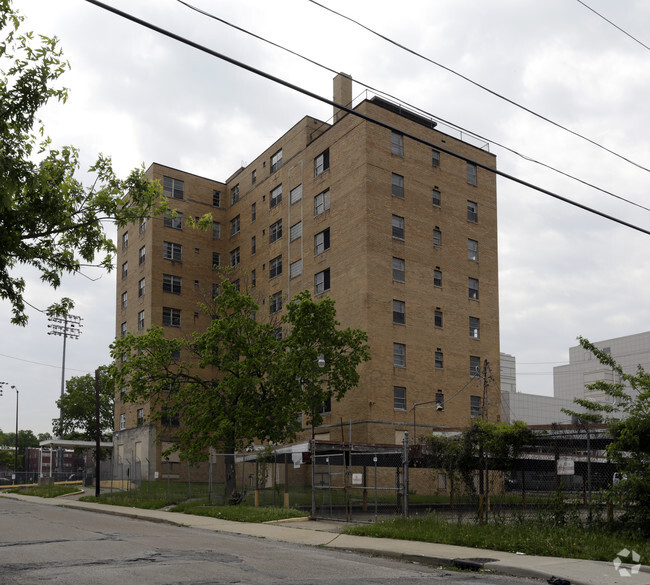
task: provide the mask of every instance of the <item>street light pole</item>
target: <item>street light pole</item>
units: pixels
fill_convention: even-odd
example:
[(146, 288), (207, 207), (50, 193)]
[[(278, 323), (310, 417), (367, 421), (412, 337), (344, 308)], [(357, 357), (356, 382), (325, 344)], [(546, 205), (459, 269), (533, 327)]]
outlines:
[[(315, 482), (315, 468), (316, 460), (315, 437), (315, 426), (314, 422), (315, 412), (315, 407), (313, 387), (312, 388), (312, 406), (311, 427), (312, 425), (311, 434), (311, 460), (312, 492), (311, 513), (311, 517), (315, 519), (316, 513)], [(326, 366), (324, 355), (322, 353), (318, 355), (317, 363), (319, 368), (322, 369)]]
[(14, 471), (14, 476), (17, 483), (18, 461), (18, 423), (19, 401), (19, 391), (14, 384), (10, 387), (16, 391), (16, 421), (15, 444)]

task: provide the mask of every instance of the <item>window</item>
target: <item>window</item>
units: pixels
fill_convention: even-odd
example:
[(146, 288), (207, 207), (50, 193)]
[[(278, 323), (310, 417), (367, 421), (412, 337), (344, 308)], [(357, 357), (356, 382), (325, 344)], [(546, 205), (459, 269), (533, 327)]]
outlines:
[(406, 410), (406, 388), (401, 386), (394, 386), (394, 410)]
[(282, 340), (282, 328), (280, 327), (274, 329), (273, 334), (277, 342), (278, 341)]
[[(239, 292), (240, 290), (240, 281), (241, 280), (237, 279), (233, 281), (232, 282), (233, 286), (236, 291)], [(198, 313), (195, 313), (195, 319), (198, 318)]]
[(403, 135), (392, 131), (391, 138), (391, 150), (392, 154), (402, 156), (404, 155), (403, 148)]
[(290, 270), (289, 275), (290, 279), (292, 279), (302, 275), (302, 259), (300, 259), (290, 264)]
[(470, 239), (468, 239), (468, 259), (472, 260), (473, 261), (478, 261), (478, 242), (474, 240)]
[(180, 327), (181, 325), (181, 310), (179, 309), (167, 307), (163, 307), (162, 312), (162, 322), (163, 326)]
[(281, 149), (271, 156), (270, 163), (270, 172), (273, 173), (277, 171), (282, 165), (282, 151)]
[(142, 330), (145, 328), (144, 315), (145, 314), (144, 310), (140, 310), (138, 314), (137, 325), (138, 330)]
[(477, 169), (476, 165), (468, 162), (467, 165), (467, 183), (476, 186), (477, 184)]
[(438, 369), (443, 369), (443, 352), (439, 350), (435, 351), (434, 360), (435, 368)]
[(256, 219), (256, 203), (252, 203), (251, 208), (251, 222), (254, 222)]
[(125, 250), (128, 248), (129, 238), (128, 231), (125, 231), (122, 236), (122, 249)]
[(123, 292), (121, 296), (121, 308), (124, 309), (127, 307), (127, 292)]
[(230, 236), (232, 237), (240, 232), (240, 217), (238, 214), (237, 216), (230, 220)]
[(468, 281), (469, 297), (470, 299), (479, 300), (479, 283), (478, 279), (473, 278), (469, 277)]
[(215, 239), (220, 239), (221, 237), (221, 226), (220, 222), (217, 222), (213, 221), (212, 228), (212, 238)]
[(125, 430), (126, 428), (126, 414), (120, 414), (120, 430)]
[(433, 279), (434, 283), (434, 287), (442, 287), (442, 271), (439, 269), (434, 269), (434, 274)]
[(251, 286), (254, 287), (256, 286), (256, 271), (254, 268), (251, 272)]
[(180, 418), (178, 413), (171, 411), (169, 407), (162, 407), (160, 416), (161, 418), (161, 424), (166, 427), (180, 427)]
[(280, 219), (271, 225), (269, 230), (270, 236), (270, 243), (274, 243), (282, 237), (282, 220)]
[(176, 294), (181, 294), (182, 285), (182, 281), (181, 277), (167, 274), (163, 274), (163, 292), (166, 292)]
[(470, 416), (473, 418), (477, 417), (481, 415), (481, 396), (470, 396)]
[(239, 184), (236, 185), (231, 188), (231, 205), (235, 203), (239, 200)]
[(320, 407), (319, 410), (319, 414), (323, 414), (331, 412), (331, 396), (328, 396)]
[(217, 190), (213, 190), (212, 199), (212, 205), (215, 207), (219, 208), (221, 205), (221, 192)]
[(475, 317), (469, 316), (469, 334), (470, 338), (478, 339), (479, 337), (480, 319)]
[(405, 263), (404, 259), (393, 257), (392, 260), (392, 276), (394, 281), (405, 282)]
[(314, 199), (314, 215), (315, 217), (330, 209), (330, 198), (329, 189), (317, 195)]
[(270, 299), (269, 304), (270, 313), (273, 314), (278, 312), (282, 310), (282, 294), (280, 290), (272, 295)]
[(180, 180), (165, 176), (163, 178), (163, 193), (166, 197), (180, 200), (184, 199), (184, 182)]
[(436, 226), (433, 230), (433, 245), (437, 247), (440, 247), (442, 242), (441, 241), (442, 237), (440, 228)]
[(141, 408), (137, 410), (137, 425), (138, 427), (143, 425), (144, 423), (144, 410), (145, 409)]
[(327, 228), (314, 236), (314, 254), (318, 255), (322, 253), (330, 248), (330, 228)]
[(230, 266), (233, 267), (239, 265), (240, 261), (240, 248), (238, 247), (236, 248), (230, 252)]
[(435, 188), (432, 191), (432, 202), (434, 206), (441, 206), (441, 193), (439, 189)]
[(181, 350), (179, 349), (172, 349), (170, 352), (170, 356), (173, 361), (177, 361), (181, 359)]
[(280, 255), (270, 260), (269, 265), (269, 276), (271, 279), (276, 277), (282, 274), (282, 256)]
[(392, 173), (392, 195), (400, 198), (404, 198), (404, 177), (398, 174)]
[(443, 326), (443, 315), (442, 311), (438, 308), (434, 311), (434, 326), (440, 328), (444, 327)]
[(256, 236), (252, 236), (251, 239), (251, 255), (255, 255), (256, 253)]
[(405, 238), (404, 218), (396, 215), (392, 215), (392, 237), (400, 240), (404, 240)]
[(220, 265), (220, 253), (214, 252), (212, 254), (212, 268), (213, 270), (219, 267)]
[(478, 208), (477, 203), (467, 200), (467, 220), (476, 223), (478, 220)]
[(433, 167), (440, 167), (440, 152), (436, 150), (432, 150), (432, 163)]
[(143, 218), (140, 223), (139, 226), (139, 232), (140, 234), (144, 234), (146, 230), (147, 220), (146, 218)]
[(176, 229), (182, 229), (182, 214), (175, 211), (166, 211), (164, 215), (164, 227), (170, 227)]
[(145, 293), (145, 278), (141, 278), (139, 281), (138, 286), (138, 297), (143, 297)]
[(164, 242), (163, 253), (163, 259), (169, 259), (173, 261), (182, 261), (182, 245), (180, 244), (169, 242)]
[(279, 185), (271, 191), (270, 196), (270, 207), (271, 209), (278, 205), (282, 200), (282, 185)]
[(314, 280), (315, 294), (320, 294), (330, 289), (330, 269), (328, 268), (320, 272), (315, 275)]
[(128, 261), (126, 262), (124, 262), (122, 266), (122, 279), (126, 279), (126, 278), (128, 274)]
[(290, 191), (290, 205), (292, 205), (296, 203), (302, 199), (302, 184), (300, 184)]
[(126, 322), (122, 322), (121, 325), (120, 332), (121, 330), (121, 337), (125, 337), (127, 333), (127, 324)]
[(139, 265), (143, 265), (145, 263), (146, 251), (145, 246), (142, 246), (139, 250)]
[(330, 168), (329, 153), (329, 148), (319, 155), (314, 159), (314, 167), (315, 177), (317, 177)]
[(436, 407), (442, 407), (444, 404), (444, 395), (441, 390), (436, 391), (435, 400)]
[(470, 356), (470, 377), (480, 377), (481, 360), (479, 356)]
[(397, 367), (402, 367), (402, 368), (406, 367), (406, 345), (401, 343), (393, 343), (393, 350), (394, 366)]
[(212, 297), (211, 297), (213, 300), (217, 298), (219, 296), (220, 292), (220, 285), (213, 283), (212, 286)]
[(393, 300), (393, 323), (400, 324), (405, 324), (405, 302), (398, 300)]
[(292, 242), (302, 237), (302, 222), (299, 222), (290, 227), (290, 242)]

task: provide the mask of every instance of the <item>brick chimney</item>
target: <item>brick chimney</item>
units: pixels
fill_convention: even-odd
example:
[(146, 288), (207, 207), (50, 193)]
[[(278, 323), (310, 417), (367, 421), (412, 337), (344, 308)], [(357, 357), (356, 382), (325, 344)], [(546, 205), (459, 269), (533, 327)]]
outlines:
[[(351, 107), (352, 103), (352, 77), (349, 75), (344, 73), (340, 73), (333, 79), (333, 101), (338, 104), (348, 107)], [(334, 106), (334, 123), (338, 122), (342, 117), (346, 115), (345, 111)]]

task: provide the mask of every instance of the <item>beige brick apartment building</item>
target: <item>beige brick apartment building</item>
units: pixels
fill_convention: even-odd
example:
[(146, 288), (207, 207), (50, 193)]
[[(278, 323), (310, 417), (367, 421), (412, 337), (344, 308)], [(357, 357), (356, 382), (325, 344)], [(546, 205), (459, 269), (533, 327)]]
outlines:
[[(450, 151), (492, 168), (496, 164), (494, 155), (435, 129), (435, 123), (376, 97), (358, 103), (354, 110), (393, 127), (395, 131), (338, 110), (332, 125), (306, 116), (249, 164), (222, 183), (154, 163), (148, 170), (149, 177), (159, 180), (178, 215), (127, 227), (119, 231), (116, 323), (117, 335), (161, 324), (169, 336), (184, 336), (209, 324), (196, 302), (215, 285), (214, 264), (231, 265), (242, 287), (251, 286), (262, 306), (259, 315), (271, 315), (298, 292), (307, 288), (316, 299), (327, 294), (336, 301), (337, 317), (342, 325), (367, 330), (373, 359), (360, 367), (361, 383), (327, 414), (315, 437), (339, 441), (345, 425), (345, 438), (364, 443), (400, 443), (405, 430), (418, 436), (437, 428), (465, 425), (486, 408), (490, 420), (496, 420), (500, 411), (496, 183), (495, 174), (441, 151)], [(156, 442), (156, 428), (147, 422), (147, 405), (124, 404), (117, 394), (115, 410), (115, 441), (117, 458), (147, 462), (149, 474), (160, 467), (161, 442)], [(352, 103), (351, 79), (338, 75), (335, 79), (335, 102)], [(193, 230), (185, 219), (211, 213), (214, 222), (212, 232)], [(485, 360), (491, 365), (491, 377), (482, 378)], [(413, 140), (402, 133), (423, 138), (434, 147)]]

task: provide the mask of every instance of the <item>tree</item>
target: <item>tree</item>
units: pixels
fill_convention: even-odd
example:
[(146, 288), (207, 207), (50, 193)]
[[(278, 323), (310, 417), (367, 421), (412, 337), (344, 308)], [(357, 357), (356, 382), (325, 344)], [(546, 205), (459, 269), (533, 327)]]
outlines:
[[(18, 442), (17, 440), (19, 468), (21, 466), (27, 447), (39, 447), (39, 440), (31, 430), (24, 430), (22, 429), (18, 431)], [(6, 451), (0, 457), (0, 465), (4, 464), (13, 468), (15, 459), (13, 450), (16, 445), (16, 432), (4, 433), (0, 430), (0, 445), (10, 448), (12, 451)], [(9, 463), (7, 463), (7, 457), (6, 453), (11, 453)]]
[(619, 382), (599, 381), (585, 386), (587, 390), (603, 393), (612, 399), (608, 404), (587, 398), (581, 399), (577, 398), (573, 401), (588, 412), (575, 412), (564, 410), (569, 414), (575, 415), (585, 422), (609, 424), (613, 440), (607, 447), (608, 458), (618, 466), (623, 478), (610, 489), (610, 496), (621, 500), (624, 511), (623, 520), (627, 527), (638, 527), (646, 535), (650, 535), (650, 374), (639, 365), (635, 374), (627, 374), (611, 355), (603, 351), (584, 338), (579, 336), (579, 343), (586, 350), (591, 352), (602, 364), (611, 368)]
[[(153, 327), (140, 336), (128, 334), (112, 344), (112, 355), (120, 361), (112, 369), (117, 387), (129, 388), (125, 400), (148, 401), (152, 406), (152, 416), (161, 423), (161, 432), (167, 431), (183, 457), (193, 461), (200, 460), (210, 447), (227, 454), (226, 496), (235, 492), (234, 453), (257, 441), (280, 442), (293, 438), (300, 429), (298, 415), (304, 411), (315, 425), (322, 419), (318, 407), (328, 398), (339, 399), (358, 382), (357, 366), (370, 358), (365, 333), (354, 329), (338, 330), (333, 301), (329, 298), (315, 303), (307, 292), (300, 293), (289, 305), (287, 313), (280, 321), (260, 322), (256, 320), (259, 307), (250, 294), (240, 292), (225, 278), (220, 285), (220, 293), (212, 300), (201, 304), (202, 309), (211, 319), (207, 330), (193, 334), (191, 338), (166, 338), (161, 327)], [(322, 369), (318, 365), (318, 354), (323, 354), (326, 363)], [(176, 359), (180, 353), (186, 360)]]
[[(19, 32), (23, 17), (11, 7), (11, 0), (0, 0), (0, 298), (9, 300), (12, 306), (12, 322), (19, 325), (28, 323), (25, 308), (25, 279), (15, 273), (19, 267), (32, 266), (40, 272), (41, 280), (54, 288), (59, 287), (63, 274), (79, 272), (85, 264), (94, 264), (96, 255), (105, 255), (98, 264), (110, 271), (115, 247), (104, 228), (104, 222), (112, 220), (119, 226), (164, 210), (165, 204), (160, 198), (160, 185), (147, 180), (143, 168), (132, 171), (125, 180), (118, 179), (113, 171), (110, 158), (101, 155), (89, 171), (96, 176), (93, 187), (85, 187), (74, 176), (79, 167), (79, 151), (73, 147), (52, 148), (50, 140), (43, 137), (44, 129), (36, 113), (51, 100), (66, 102), (67, 90), (55, 85), (68, 67), (56, 39)], [(71, 300), (65, 299), (49, 308), (50, 314), (63, 314), (72, 307)]]
[[(97, 429), (96, 418), (96, 400), (95, 375), (88, 374), (70, 378), (66, 383), (66, 392), (57, 401), (57, 407), (61, 410), (62, 418), (56, 418), (52, 420), (54, 435), (67, 439), (73, 439), (95, 441)], [(109, 440), (113, 424), (114, 384), (112, 379), (108, 374), (106, 365), (99, 368), (100, 432), (103, 440)]]

